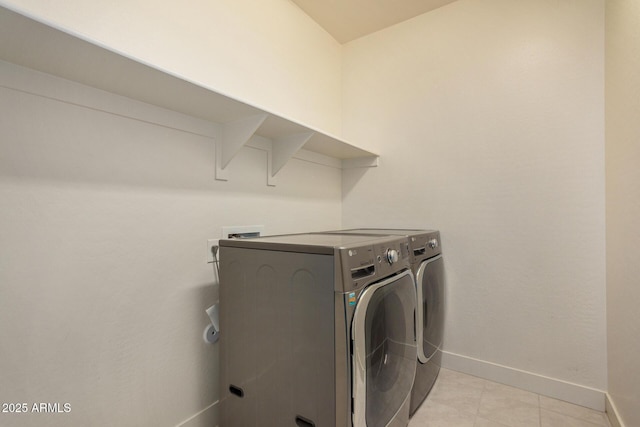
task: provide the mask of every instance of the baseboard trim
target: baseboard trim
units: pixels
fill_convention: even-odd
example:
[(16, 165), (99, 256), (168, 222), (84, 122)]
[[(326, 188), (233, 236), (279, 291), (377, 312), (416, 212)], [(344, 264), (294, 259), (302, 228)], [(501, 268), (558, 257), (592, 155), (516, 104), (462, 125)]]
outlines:
[(443, 352), (442, 367), (522, 389), (599, 411), (605, 411), (605, 392), (600, 390), (560, 380), (513, 368), (448, 352)]
[(217, 426), (218, 422), (218, 405), (219, 401), (215, 401), (215, 402), (205, 408), (187, 419), (176, 426), (177, 427), (206, 427)]
[(612, 427), (625, 427), (624, 423), (622, 422), (615, 405), (610, 395), (606, 392), (605, 403), (605, 411), (610, 423)]

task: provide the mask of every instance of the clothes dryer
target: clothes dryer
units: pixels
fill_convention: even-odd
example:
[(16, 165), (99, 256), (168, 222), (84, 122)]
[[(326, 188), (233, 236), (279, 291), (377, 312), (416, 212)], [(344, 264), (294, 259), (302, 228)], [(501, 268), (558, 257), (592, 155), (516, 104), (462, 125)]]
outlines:
[(297, 234), (280, 236), (220, 241), (220, 317), (221, 425), (225, 427), (280, 427), (284, 426), (351, 427), (404, 427), (408, 424), (411, 391), (415, 376), (417, 353), (414, 328), (415, 288), (405, 237), (320, 234)]
[(437, 378), (441, 366), (442, 352), (442, 343), (444, 328), (444, 307), (445, 289), (444, 268), (439, 230), (386, 229), (362, 228), (356, 229), (332, 231), (331, 233), (358, 235), (394, 235), (405, 236), (408, 241), (411, 266), (416, 282), (417, 301), (416, 318), (416, 330), (418, 338), (418, 363), (415, 380), (411, 395), (410, 415), (414, 414), (427, 396)]

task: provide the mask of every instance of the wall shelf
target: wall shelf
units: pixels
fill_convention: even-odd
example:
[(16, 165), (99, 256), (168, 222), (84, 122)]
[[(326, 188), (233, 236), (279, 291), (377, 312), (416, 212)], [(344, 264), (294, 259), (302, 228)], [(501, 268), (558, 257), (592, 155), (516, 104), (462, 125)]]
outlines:
[(374, 167), (378, 165), (378, 155), (328, 134), (221, 94), (212, 89), (95, 44), (0, 6), (0, 59), (9, 62), (86, 85), (222, 125), (221, 137), (216, 142), (216, 179), (227, 180), (227, 167), (241, 148), (255, 135), (270, 142), (271, 146), (268, 158), (268, 185), (275, 185), (275, 176), (295, 154), (298, 150), (302, 149), (338, 159), (342, 168), (361, 167)]

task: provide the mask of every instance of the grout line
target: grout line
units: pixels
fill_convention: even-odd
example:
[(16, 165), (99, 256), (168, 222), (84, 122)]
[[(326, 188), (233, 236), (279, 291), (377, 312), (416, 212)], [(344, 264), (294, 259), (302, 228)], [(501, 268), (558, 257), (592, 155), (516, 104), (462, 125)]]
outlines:
[(539, 426), (542, 427), (542, 410), (541, 405), (540, 394), (538, 394), (537, 397), (538, 402), (539, 422)]
[(480, 400), (478, 406), (476, 410), (476, 421), (478, 417), (480, 412), (480, 407), (482, 403), (482, 400), (484, 396), (486, 389), (487, 385), (487, 381), (485, 380), (483, 384), (483, 388), (480, 395)]
[(486, 390), (487, 382), (485, 379), (483, 383), (483, 388), (480, 394), (480, 397), (478, 405), (476, 409), (476, 411), (474, 421), (474, 427), (477, 425), (480, 411), (480, 408), (482, 404), (482, 399), (484, 395)]
[[(566, 417), (593, 427), (602, 427), (598, 424), (596, 424), (589, 420), (574, 416), (560, 410), (556, 410), (548, 408), (545, 408), (546, 411)], [(497, 384), (501, 384), (494, 381), (483, 379), (484, 381), (482, 392), (480, 394), (480, 403), (477, 407), (474, 422), (474, 426), (478, 421), (482, 400), (487, 391), (487, 385), (492, 383)], [(539, 421), (538, 426), (543, 427), (542, 404), (542, 395), (538, 393), (534, 393), (537, 398)], [(596, 410), (588, 408), (585, 409), (603, 414), (606, 423), (610, 422), (606, 418), (606, 414)], [(469, 374), (463, 373), (459, 373), (463, 375), (475, 378), (480, 378)], [(565, 402), (575, 406), (581, 406), (579, 405), (571, 404), (570, 402)], [(605, 424), (611, 427), (611, 424)], [(513, 388), (519, 389), (517, 386)]]
[[(570, 414), (561, 410), (547, 407), (545, 411), (561, 415), (568, 418), (587, 424), (590, 426), (596, 426), (601, 427), (603, 424), (594, 424), (591, 420)], [(608, 422), (607, 416), (606, 412), (600, 411), (593, 409), (580, 406), (569, 402), (561, 401), (564, 403), (581, 408), (581, 410), (594, 412), (598, 413), (602, 415), (605, 422)], [(539, 395), (539, 402), (541, 398), (541, 395)], [(540, 410), (542, 410), (541, 405), (540, 401)]]

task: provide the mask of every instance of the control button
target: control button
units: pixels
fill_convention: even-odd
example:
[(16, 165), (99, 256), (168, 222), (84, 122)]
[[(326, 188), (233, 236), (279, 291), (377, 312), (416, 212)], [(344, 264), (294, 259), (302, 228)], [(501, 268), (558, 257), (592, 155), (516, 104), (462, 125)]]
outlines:
[(390, 265), (398, 261), (399, 257), (398, 255), (398, 251), (394, 249), (387, 249), (386, 254), (386, 258)]
[(438, 247), (438, 240), (434, 238), (435, 239), (430, 239), (428, 242), (428, 246), (432, 249), (434, 249)]

